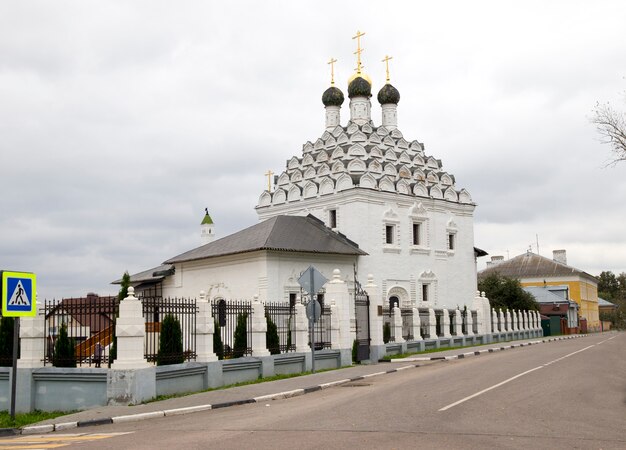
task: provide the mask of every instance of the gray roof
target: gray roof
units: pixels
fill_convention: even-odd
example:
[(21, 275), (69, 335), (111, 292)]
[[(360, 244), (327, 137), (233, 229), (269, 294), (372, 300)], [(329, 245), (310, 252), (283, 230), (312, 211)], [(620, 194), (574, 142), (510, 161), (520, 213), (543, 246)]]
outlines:
[(597, 283), (597, 279), (593, 276), (583, 271), (530, 252), (523, 254), (489, 267), (479, 272), (477, 276), (481, 279), (498, 272), (502, 276), (519, 279), (530, 278), (555, 278), (573, 276), (579, 276)]
[(532, 287), (523, 287), (524, 290), (532, 295), (538, 303), (542, 304), (546, 304), (562, 303), (567, 304), (571, 301), (556, 294), (547, 288), (541, 287)]
[[(174, 266), (169, 264), (163, 264), (163, 265), (135, 274), (131, 275), (130, 280), (131, 283), (137, 283), (154, 282), (163, 280), (165, 276), (173, 273)], [(114, 281), (110, 284), (121, 284), (121, 278)]]
[(609, 307), (618, 308), (618, 305), (617, 305), (606, 300), (602, 298), (598, 297), (598, 306)]
[(169, 259), (163, 264), (169, 264), (261, 250), (272, 250), (281, 251), (352, 255), (368, 255), (359, 246), (341, 234), (336, 232), (325, 226), (323, 222), (311, 215), (310, 215), (305, 217), (299, 216), (277, 216), (225, 237)]

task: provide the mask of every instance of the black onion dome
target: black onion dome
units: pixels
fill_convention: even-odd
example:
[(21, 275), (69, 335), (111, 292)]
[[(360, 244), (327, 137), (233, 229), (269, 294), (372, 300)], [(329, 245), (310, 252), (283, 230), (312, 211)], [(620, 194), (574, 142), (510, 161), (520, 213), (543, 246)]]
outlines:
[(367, 80), (360, 76), (359, 76), (350, 82), (348, 89), (348, 95), (351, 99), (353, 97), (360, 96), (371, 97), (371, 84)]
[(379, 92), (377, 97), (378, 101), (381, 105), (386, 104), (398, 104), (400, 99), (400, 95), (398, 90), (390, 84), (385, 84)]
[(344, 95), (342, 91), (336, 87), (331, 86), (323, 93), (322, 97), (322, 101), (325, 106), (341, 106), (344, 101)]

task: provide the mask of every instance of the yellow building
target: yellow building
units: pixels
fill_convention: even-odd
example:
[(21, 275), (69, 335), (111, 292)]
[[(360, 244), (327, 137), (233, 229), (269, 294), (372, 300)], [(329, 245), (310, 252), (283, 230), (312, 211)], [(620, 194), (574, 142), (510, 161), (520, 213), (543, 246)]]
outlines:
[(569, 298), (579, 304), (579, 318), (587, 320), (587, 331), (601, 331), (598, 304), (598, 282), (595, 277), (583, 271), (567, 265), (566, 250), (554, 250), (552, 260), (530, 252), (505, 261), (500, 257), (493, 257), (487, 268), (479, 273), (479, 279), (494, 273), (498, 273), (503, 276), (519, 279), (522, 286), (550, 286), (563, 285), (568, 287)]

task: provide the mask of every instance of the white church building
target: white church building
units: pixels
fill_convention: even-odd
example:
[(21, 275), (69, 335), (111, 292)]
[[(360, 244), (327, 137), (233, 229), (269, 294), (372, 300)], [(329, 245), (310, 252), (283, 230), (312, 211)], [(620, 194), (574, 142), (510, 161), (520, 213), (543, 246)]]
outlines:
[(370, 78), (362, 71), (359, 44), (356, 73), (349, 80), (347, 94), (349, 99), (347, 120), (342, 124), (343, 92), (332, 83), (322, 96), (325, 112), (325, 127), (318, 138), (303, 145), (302, 151), (288, 159), (285, 168), (259, 197), (256, 209), (261, 223), (220, 239), (215, 239), (215, 226), (207, 211), (201, 226), (204, 245), (164, 261), (162, 266), (130, 276), (136, 291), (168, 296), (196, 297), (200, 291), (206, 292), (209, 299), (250, 299), (256, 295), (263, 301), (293, 301), (301, 291), (297, 279), (312, 264), (330, 280), (334, 269), (339, 269), (343, 280), (353, 289), (355, 277), (364, 284), (371, 273), (385, 301), (402, 306), (454, 309), (472, 305), (477, 286), (473, 224), (474, 203), (467, 190), (457, 187), (455, 177), (444, 170), (441, 160), (425, 152), (423, 144), (404, 135), (398, 127), (399, 92), (388, 80), (376, 94), (383, 113), (378, 125), (372, 116), (371, 96), (373, 87)]

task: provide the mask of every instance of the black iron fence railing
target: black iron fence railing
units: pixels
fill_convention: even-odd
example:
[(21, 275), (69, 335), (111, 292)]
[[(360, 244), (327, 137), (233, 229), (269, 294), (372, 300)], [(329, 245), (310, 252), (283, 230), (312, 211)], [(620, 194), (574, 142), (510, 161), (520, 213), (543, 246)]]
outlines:
[[(289, 303), (271, 302), (265, 303), (265, 314), (268, 319), (267, 347), (271, 354), (283, 353), (291, 351), (295, 351), (296, 345), (296, 337), (295, 328), (296, 312), (295, 305), (291, 307)], [(274, 341), (270, 328), (272, 324), (276, 327), (276, 333), (279, 339)]]
[(409, 341), (414, 339), (413, 330), (413, 308), (401, 308), (402, 326), (402, 336), (405, 340)]
[[(318, 350), (326, 348), (331, 348), (331, 311), (330, 306), (322, 306), (322, 311), (319, 319), (315, 322), (314, 327), (314, 333), (315, 349)], [(309, 346), (311, 345), (309, 342)]]
[(115, 325), (119, 307), (119, 302), (116, 297), (89, 297), (83, 298), (70, 298), (59, 300), (44, 300), (44, 311), (45, 315), (44, 328), (45, 347), (44, 352), (44, 364), (51, 364), (62, 367), (87, 366), (101, 367), (108, 364), (115, 331)]
[(252, 355), (252, 309), (251, 302), (246, 301), (218, 299), (212, 302), (212, 314), (216, 325), (214, 339), (215, 343), (217, 338), (221, 343), (221, 348), (217, 349), (218, 357), (226, 359)]
[(141, 299), (145, 325), (145, 357), (148, 362), (155, 362), (159, 364), (169, 364), (180, 363), (196, 359), (196, 324), (197, 308), (196, 299), (178, 298), (145, 297)]

